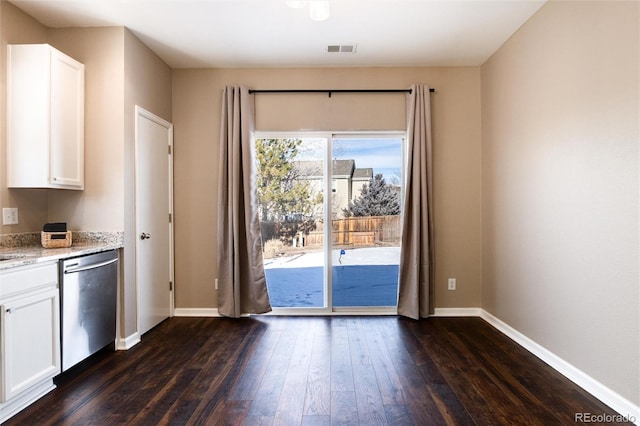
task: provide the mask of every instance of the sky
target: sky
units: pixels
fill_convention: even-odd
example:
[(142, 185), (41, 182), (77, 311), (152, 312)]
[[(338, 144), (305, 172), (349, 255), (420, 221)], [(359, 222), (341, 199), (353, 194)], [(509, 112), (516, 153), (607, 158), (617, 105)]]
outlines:
[(381, 172), (384, 176), (386, 181), (391, 184), (391, 178), (400, 179), (402, 166), (402, 140), (398, 138), (392, 139), (334, 139), (332, 158), (337, 159), (355, 159), (357, 168), (374, 168), (374, 175)]
[[(370, 139), (358, 138), (348, 138), (334, 139), (331, 156), (332, 159), (354, 159), (357, 168), (374, 168), (374, 174), (382, 173), (387, 183), (398, 183), (401, 177), (402, 161), (402, 139), (395, 137), (391, 138), (374, 138)], [(324, 139), (304, 139), (298, 156), (299, 160), (321, 160), (324, 153)]]

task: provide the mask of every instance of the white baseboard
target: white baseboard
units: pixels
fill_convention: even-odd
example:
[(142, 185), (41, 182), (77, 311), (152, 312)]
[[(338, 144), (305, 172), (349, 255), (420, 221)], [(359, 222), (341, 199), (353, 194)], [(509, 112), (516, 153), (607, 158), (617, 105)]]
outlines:
[(499, 319), (483, 309), (480, 309), (480, 317), (482, 318), (495, 328), (510, 338), (579, 386), (622, 415), (627, 417), (637, 425), (640, 420), (640, 407), (620, 395), (598, 381), (529, 338)]
[(127, 350), (131, 348), (140, 342), (141, 338), (139, 333), (137, 332), (136, 332), (131, 335), (125, 338), (121, 338), (117, 339), (116, 346), (116, 350)]
[(219, 313), (217, 308), (175, 308), (172, 316), (181, 317), (222, 317)]
[(433, 317), (477, 317), (481, 316), (481, 308), (435, 308)]

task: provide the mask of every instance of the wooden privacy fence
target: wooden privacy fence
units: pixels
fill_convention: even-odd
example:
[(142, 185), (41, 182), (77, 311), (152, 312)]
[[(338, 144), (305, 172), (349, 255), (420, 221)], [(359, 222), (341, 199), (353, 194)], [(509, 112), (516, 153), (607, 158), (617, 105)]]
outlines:
[[(345, 246), (362, 247), (389, 244), (398, 244), (401, 238), (400, 219), (399, 215), (393, 216), (382, 216), (354, 217), (332, 220), (332, 244), (335, 246)], [(321, 246), (323, 243), (323, 224), (317, 223), (317, 229), (304, 236), (304, 246)]]

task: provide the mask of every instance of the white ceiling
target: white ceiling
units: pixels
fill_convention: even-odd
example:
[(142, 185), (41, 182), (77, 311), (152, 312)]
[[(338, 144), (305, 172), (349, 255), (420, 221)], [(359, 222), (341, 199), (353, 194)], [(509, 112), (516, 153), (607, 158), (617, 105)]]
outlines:
[[(331, 0), (331, 17), (323, 22), (311, 21), (307, 9), (291, 9), (281, 0), (11, 0), (12, 3), (48, 27), (124, 26), (128, 28), (173, 68), (271, 67), (396, 66), (476, 66), (481, 64), (507, 40), (514, 32), (544, 4), (545, 0)], [(327, 44), (357, 44), (357, 53), (326, 53)]]

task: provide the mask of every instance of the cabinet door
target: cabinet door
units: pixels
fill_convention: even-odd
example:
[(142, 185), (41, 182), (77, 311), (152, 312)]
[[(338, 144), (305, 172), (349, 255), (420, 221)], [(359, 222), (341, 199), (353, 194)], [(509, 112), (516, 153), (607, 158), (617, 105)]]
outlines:
[(84, 65), (53, 49), (51, 55), (51, 117), (50, 124), (51, 128), (50, 143), (50, 184), (54, 187), (71, 187), (77, 189), (83, 189), (84, 170)]
[(3, 373), (1, 402), (5, 402), (27, 389), (41, 381), (56, 376), (60, 371), (59, 330), (59, 293), (57, 288), (43, 291), (33, 295), (9, 301), (0, 306), (2, 323), (2, 373)]
[(7, 51), (7, 186), (11, 188), (41, 188), (48, 185), (49, 171), (48, 165), (49, 157), (50, 63), (50, 49), (48, 45), (8, 45)]

